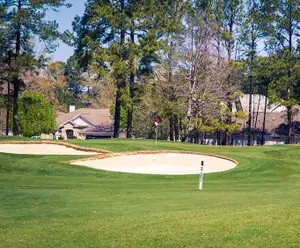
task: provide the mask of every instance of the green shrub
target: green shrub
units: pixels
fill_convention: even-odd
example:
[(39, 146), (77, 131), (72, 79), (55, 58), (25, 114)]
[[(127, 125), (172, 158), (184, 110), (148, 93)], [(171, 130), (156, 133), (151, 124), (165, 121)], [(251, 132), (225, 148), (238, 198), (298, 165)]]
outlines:
[(50, 102), (41, 95), (37, 93), (33, 92), (24, 92), (22, 96), (18, 99), (19, 107), (19, 128), (20, 132), (23, 136), (28, 137), (37, 136), (43, 133), (47, 134), (52, 133), (55, 127), (55, 117), (54, 113), (53, 106)]

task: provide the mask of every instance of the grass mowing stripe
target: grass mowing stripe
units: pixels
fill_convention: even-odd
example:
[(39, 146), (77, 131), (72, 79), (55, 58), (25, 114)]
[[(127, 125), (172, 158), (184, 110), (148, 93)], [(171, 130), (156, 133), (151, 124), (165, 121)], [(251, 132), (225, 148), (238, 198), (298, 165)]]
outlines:
[(239, 166), (232, 170), (220, 173), (206, 174), (204, 178), (204, 187), (202, 192), (197, 191), (199, 179), (197, 175), (173, 176), (146, 175), (109, 172), (65, 164), (61, 161), (73, 160), (74, 156), (39, 156), (0, 154), (0, 241), (1, 247), (210, 247), (300, 247), (300, 162), (300, 146), (248, 147), (219, 147), (201, 146), (177, 143), (159, 142), (158, 148), (153, 141), (143, 140), (112, 140), (78, 141), (70, 141), (80, 145), (106, 149), (117, 152), (124, 151), (163, 149), (186, 150), (218, 154), (231, 157), (239, 161)]

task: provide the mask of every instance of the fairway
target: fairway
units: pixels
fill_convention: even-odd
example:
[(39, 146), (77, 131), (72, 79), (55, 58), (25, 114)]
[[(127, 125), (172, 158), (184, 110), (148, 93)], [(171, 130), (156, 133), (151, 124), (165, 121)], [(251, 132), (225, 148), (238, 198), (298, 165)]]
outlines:
[(231, 147), (203, 146), (159, 141), (157, 147), (154, 140), (107, 140), (86, 141), (74, 140), (69, 143), (88, 148), (99, 148), (115, 152), (123, 152), (149, 150), (178, 150), (214, 154), (228, 157), (238, 161), (238, 166), (234, 169), (223, 172), (205, 174), (203, 191), (198, 191), (199, 175), (149, 175), (112, 172), (68, 164), (66, 161), (87, 157), (67, 155), (62, 156), (48, 155), (19, 155), (0, 153), (1, 186), (0, 219), (1, 226), (0, 247), (154, 247), (287, 247), (291, 248), (300, 247), (300, 146), (246, 147)]

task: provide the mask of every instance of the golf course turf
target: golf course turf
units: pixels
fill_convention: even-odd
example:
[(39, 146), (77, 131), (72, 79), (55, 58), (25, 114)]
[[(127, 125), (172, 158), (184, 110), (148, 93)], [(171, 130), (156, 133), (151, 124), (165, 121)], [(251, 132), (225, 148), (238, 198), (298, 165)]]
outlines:
[[(162, 175), (148, 175), (110, 172), (68, 164), (64, 161), (74, 160), (85, 156), (22, 155), (0, 153), (0, 198), (0, 247), (129, 247), (223, 247), (282, 247), (293, 248), (300, 247), (300, 146), (287, 145), (267, 147), (230, 147), (204, 146), (160, 141), (156, 147), (154, 140), (117, 140), (106, 139), (86, 141), (74, 140), (68, 142), (82, 147), (99, 148), (115, 152), (150, 150), (182, 150), (215, 154), (229, 157), (238, 161), (238, 166), (232, 170), (204, 175), (203, 191), (198, 191), (199, 175), (174, 176)], [(0, 140), (9, 140), (0, 137)]]

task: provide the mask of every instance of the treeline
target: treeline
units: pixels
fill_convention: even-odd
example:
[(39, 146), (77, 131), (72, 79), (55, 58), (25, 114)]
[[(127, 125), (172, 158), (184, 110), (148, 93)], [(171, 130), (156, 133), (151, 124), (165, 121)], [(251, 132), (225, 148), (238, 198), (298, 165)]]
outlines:
[[(237, 123), (238, 119), (248, 119), (247, 133), (249, 145), (253, 144), (252, 135), (253, 131), (252, 94), (257, 93), (267, 96), (271, 103), (276, 102), (287, 107), (288, 143), (292, 143), (293, 129), (293, 106), (299, 103), (299, 33), (299, 1), (230, 0), (182, 1), (121, 1), (89, 1), (83, 16), (75, 18), (74, 26), (77, 48), (74, 56), (97, 75), (104, 78), (109, 74), (113, 80), (116, 88), (116, 97), (113, 111), (114, 117), (114, 137), (119, 137), (119, 130), (126, 131), (127, 137), (132, 137), (132, 132), (138, 137), (153, 137), (153, 120), (157, 118), (161, 120), (161, 138), (169, 137), (173, 140), (184, 139), (188, 133), (200, 138), (206, 133), (216, 133), (219, 138), (219, 143), (230, 144), (230, 134), (242, 127)], [(249, 109), (247, 118), (241, 111), (232, 111), (237, 102), (241, 91), (250, 94)]]
[[(56, 126), (53, 107), (56, 113), (67, 112), (69, 105), (75, 105), (78, 107), (94, 106), (94, 107), (110, 105), (111, 92), (105, 89), (109, 82), (102, 82), (101, 79), (89, 76), (88, 71), (83, 69), (78, 66), (78, 61), (71, 57), (66, 63), (58, 62), (50, 63), (48, 55), (56, 50), (59, 40), (71, 45), (74, 43), (72, 32), (67, 31), (63, 33), (58, 32), (58, 23), (55, 21), (47, 21), (45, 17), (48, 11), (58, 11), (62, 7), (72, 7), (66, 0), (52, 1), (39, 0), (35, 1), (19, 0), (0, 0), (0, 108), (6, 108), (5, 121), (1, 114), (1, 126), (6, 128), (6, 135), (11, 129), (14, 135), (22, 134), (27, 136), (40, 135), (42, 132), (51, 133)], [(36, 121), (36, 125), (32, 125), (28, 118), (32, 118)], [(25, 130), (27, 123), (30, 127), (31, 131)], [(41, 114), (44, 111), (48, 112), (46, 117)], [(36, 45), (44, 48), (39, 51)], [(25, 92), (25, 96), (20, 99), (23, 93)], [(41, 108), (41, 106), (47, 106), (47, 108)], [(27, 108), (23, 107), (28, 104)], [(40, 116), (40, 120), (36, 119)]]
[[(193, 136), (196, 142), (203, 141), (206, 134), (216, 134), (219, 144), (231, 144), (231, 134), (242, 128), (239, 120), (247, 120), (248, 145), (253, 144), (253, 111), (252, 94), (261, 94), (269, 98), (271, 103), (279, 103), (287, 108), (288, 143), (292, 143), (294, 135), (293, 124), (293, 107), (300, 102), (300, 47), (299, 43), (300, 27), (300, 1), (296, 0), (193, 0), (187, 1), (171, 0), (141, 0), (137, 1), (125, 0), (112, 1), (102, 0), (88, 0), (84, 14), (76, 17), (73, 23), (73, 34), (66, 32), (62, 34), (57, 31), (58, 23), (43, 20), (47, 9), (57, 9), (62, 6), (69, 6), (65, 1), (44, 1), (7, 0), (0, 2), (1, 82), (9, 82), (13, 89), (13, 133), (18, 135), (18, 104), (17, 99), (24, 84), (24, 73), (45, 66), (45, 54), (35, 54), (31, 38), (37, 38), (45, 44), (47, 53), (55, 48), (55, 40), (60, 39), (76, 47), (74, 54), (64, 66), (61, 73), (65, 78), (65, 86), (56, 89), (63, 100), (68, 99), (65, 94), (71, 93), (71, 100), (77, 104), (87, 104), (100, 102), (98, 106), (108, 105), (114, 95), (111, 111), (114, 121), (114, 137), (118, 138), (121, 133), (126, 133), (127, 138), (135, 137), (154, 138), (154, 120), (159, 119), (161, 124), (159, 134), (160, 139), (185, 140), (188, 135)], [(243, 93), (250, 94), (249, 109), (246, 117), (239, 104), (239, 96)], [(57, 82), (57, 74), (46, 78)], [(45, 89), (42, 84), (39, 91)]]

